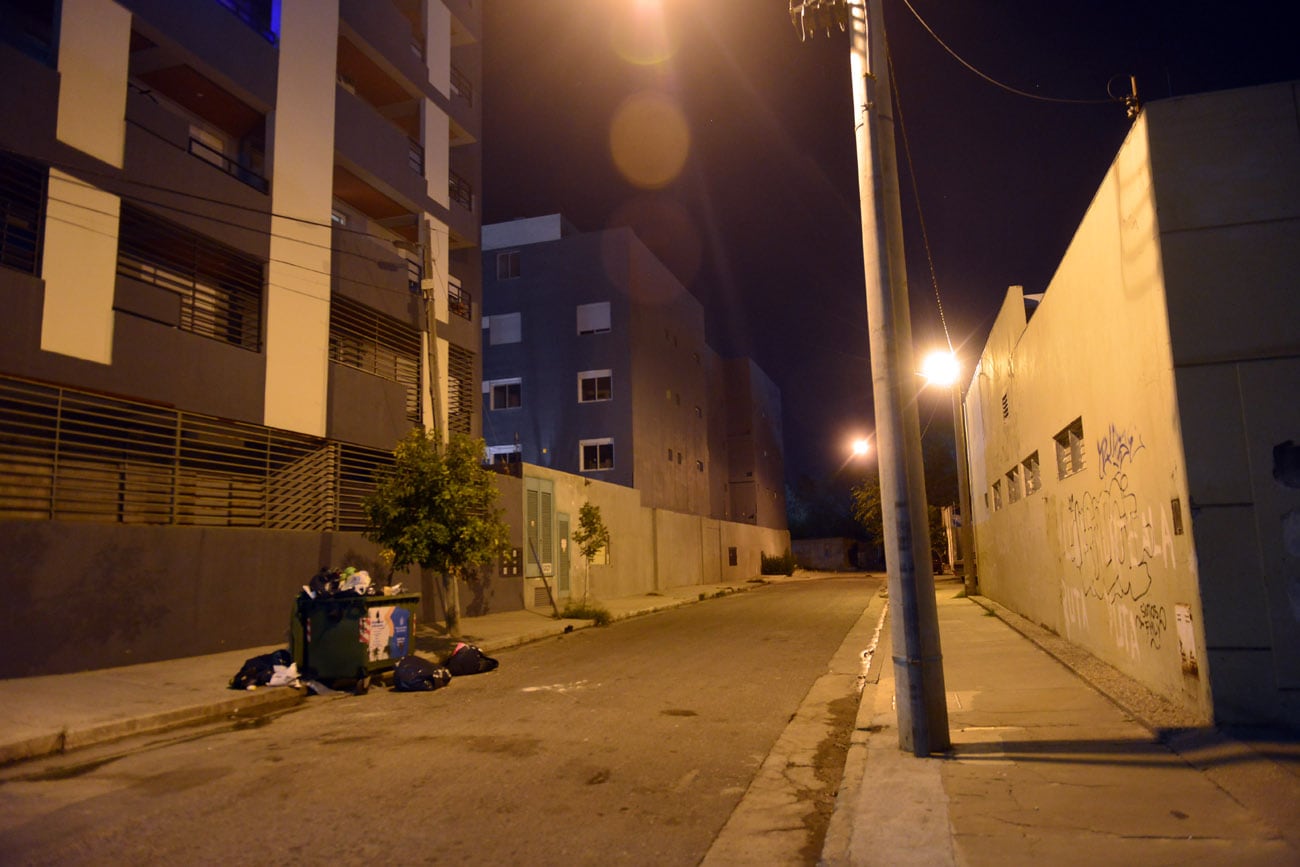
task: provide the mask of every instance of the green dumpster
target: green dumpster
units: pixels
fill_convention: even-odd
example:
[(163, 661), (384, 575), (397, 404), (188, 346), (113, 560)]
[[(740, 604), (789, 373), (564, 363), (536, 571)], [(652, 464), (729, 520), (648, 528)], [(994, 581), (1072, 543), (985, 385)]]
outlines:
[(320, 595), (314, 598), (304, 592), (295, 601), (291, 625), (291, 650), (298, 670), (305, 678), (325, 682), (340, 680), (362, 679), (393, 668), (398, 659), (414, 651), (416, 612), (420, 602), (420, 593), (385, 595)]

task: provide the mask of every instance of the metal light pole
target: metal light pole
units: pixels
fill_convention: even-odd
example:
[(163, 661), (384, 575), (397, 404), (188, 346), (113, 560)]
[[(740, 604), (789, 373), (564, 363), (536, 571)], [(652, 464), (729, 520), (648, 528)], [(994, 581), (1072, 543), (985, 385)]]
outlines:
[(916, 394), (891, 99), (880, 0), (805, 0), (801, 3), (791, 0), (791, 17), (800, 33), (837, 25), (850, 31), (850, 55), (859, 169), (867, 311), (885, 537), (900, 748), (920, 757), (947, 750), (950, 744), (929, 537)]

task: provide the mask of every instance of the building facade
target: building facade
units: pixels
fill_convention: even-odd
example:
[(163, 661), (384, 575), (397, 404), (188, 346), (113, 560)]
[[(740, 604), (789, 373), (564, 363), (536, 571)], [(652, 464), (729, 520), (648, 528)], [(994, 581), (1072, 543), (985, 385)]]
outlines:
[[(67, 670), (271, 643), (283, 638), (285, 613), (296, 588), (321, 566), (372, 562), (375, 550), (362, 537), (361, 499), (395, 442), (414, 425), (479, 434), (479, 151), (480, 11), (463, 0), (0, 0), (0, 72), (10, 84), (0, 95), (0, 191), (0, 296), (8, 312), (0, 329), (0, 552), (26, 569), (9, 590), (31, 615), (8, 639), (28, 650), (6, 654), (0, 675)], [(73, 633), (85, 642), (52, 641)]]
[(780, 391), (750, 359), (720, 359), (707, 343), (702, 306), (628, 228), (579, 233), (559, 215), (484, 226), (483, 431), (489, 450), (498, 461), (532, 464), (638, 489), (646, 506), (785, 530)]
[(1155, 102), (1143, 109), (1100, 187), (1040, 304), (1011, 287), (965, 396), (977, 560), (981, 592), (1068, 638), (1166, 698), (1199, 723), (1300, 726), (1300, 399), (1300, 331), (1296, 328), (1300, 265), (1300, 85), (1292, 83)]

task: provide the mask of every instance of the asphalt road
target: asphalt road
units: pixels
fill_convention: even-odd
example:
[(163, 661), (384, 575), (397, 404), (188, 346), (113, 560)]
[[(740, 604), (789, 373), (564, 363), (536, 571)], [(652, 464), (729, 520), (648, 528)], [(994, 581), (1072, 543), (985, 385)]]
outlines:
[(500, 653), (497, 672), (460, 679), (435, 693), (401, 694), (378, 688), (363, 696), (316, 697), (293, 711), (244, 727), (188, 730), (9, 768), (0, 773), (0, 848), (5, 863), (265, 864), (394, 862), (504, 864), (696, 864), (703, 857), (781, 733), (879, 587), (879, 579), (835, 578), (779, 584)]

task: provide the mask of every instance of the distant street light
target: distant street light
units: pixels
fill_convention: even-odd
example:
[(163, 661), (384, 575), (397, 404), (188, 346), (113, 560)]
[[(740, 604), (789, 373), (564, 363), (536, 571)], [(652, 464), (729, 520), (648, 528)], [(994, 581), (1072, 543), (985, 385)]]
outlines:
[(949, 389), (951, 398), (957, 467), (960, 519), (959, 540), (963, 570), (963, 582), (968, 595), (975, 595), (978, 591), (976, 563), (977, 559), (973, 538), (970, 486), (967, 455), (966, 421), (960, 383), (961, 365), (955, 354), (946, 350), (938, 350), (930, 353), (923, 361), (921, 373), (927, 380), (929, 384)]
[(851, 448), (854, 456), (864, 456), (869, 453), (871, 448), (870, 441), (865, 438), (858, 438), (853, 441)]

